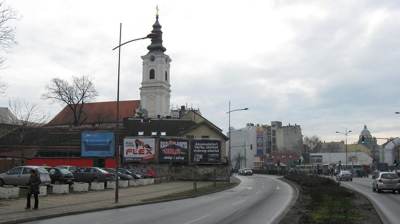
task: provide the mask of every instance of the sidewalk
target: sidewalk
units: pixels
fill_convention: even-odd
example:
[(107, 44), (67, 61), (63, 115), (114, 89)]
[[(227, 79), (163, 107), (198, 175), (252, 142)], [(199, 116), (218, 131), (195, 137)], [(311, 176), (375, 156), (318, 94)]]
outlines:
[[(151, 185), (136, 187), (132, 187), (119, 189), (119, 204), (114, 203), (115, 190), (107, 190), (95, 192), (93, 191), (85, 193), (73, 193), (65, 195), (50, 195), (42, 197), (39, 197), (39, 210), (25, 210), (26, 199), (24, 198), (9, 200), (0, 200), (0, 223), (19, 223), (25, 221), (29, 221), (46, 218), (55, 217), (68, 214), (75, 214), (84, 212), (100, 210), (113, 208), (124, 207), (131, 205), (144, 204), (143, 200), (164, 196), (174, 193), (184, 192), (193, 189), (193, 183), (180, 181), (181, 182), (173, 182)], [(212, 186), (213, 182), (198, 182), (197, 184), (198, 188)]]

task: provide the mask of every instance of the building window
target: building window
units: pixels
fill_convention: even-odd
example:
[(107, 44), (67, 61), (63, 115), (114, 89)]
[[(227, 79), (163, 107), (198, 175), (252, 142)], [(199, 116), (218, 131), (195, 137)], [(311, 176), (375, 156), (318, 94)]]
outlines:
[(166, 70), (165, 73), (165, 81), (168, 81), (168, 74)]
[(201, 138), (206, 139), (210, 138), (208, 137), (210, 136), (201, 136)]
[(149, 79), (155, 79), (155, 70), (153, 69), (151, 69), (149, 75)]

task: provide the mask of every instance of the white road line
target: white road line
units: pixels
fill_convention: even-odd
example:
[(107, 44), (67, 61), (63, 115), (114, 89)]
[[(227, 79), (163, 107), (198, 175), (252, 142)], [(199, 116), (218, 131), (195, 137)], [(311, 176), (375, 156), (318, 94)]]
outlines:
[(231, 203), (233, 204), (231, 205), (235, 206), (243, 203), (247, 200), (243, 199), (242, 200)]
[(191, 224), (196, 222), (200, 220), (210, 216), (211, 215), (205, 215), (200, 217), (185, 223), (183, 224)]

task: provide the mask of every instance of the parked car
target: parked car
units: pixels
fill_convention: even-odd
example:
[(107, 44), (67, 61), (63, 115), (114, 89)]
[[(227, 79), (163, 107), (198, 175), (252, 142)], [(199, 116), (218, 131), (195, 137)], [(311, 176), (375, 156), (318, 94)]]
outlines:
[(128, 169), (130, 172), (135, 174), (141, 177), (142, 178), (146, 178), (146, 173), (139, 169), (135, 168), (132, 168)]
[[(118, 170), (118, 175), (119, 179), (124, 180), (130, 180), (134, 178), (131, 175), (121, 172), (119, 168)], [(104, 168), (104, 170), (106, 170), (108, 172), (113, 174), (114, 176), (115, 174), (115, 169), (109, 168)]]
[(127, 174), (131, 176), (135, 179), (140, 179), (144, 178), (143, 176), (137, 173), (131, 172), (130, 170), (123, 168), (119, 168), (118, 171), (122, 173)]
[(353, 176), (351, 172), (347, 170), (341, 170), (337, 176), (336, 175), (336, 180), (339, 181), (352, 181), (352, 178)]
[(80, 168), (76, 166), (64, 165), (60, 165), (62, 166), (56, 166), (56, 168), (60, 168), (65, 169), (71, 172), (72, 173), (74, 173)]
[(374, 192), (377, 191), (379, 193), (383, 191), (384, 190), (391, 190), (394, 194), (397, 190), (400, 194), (400, 180), (399, 176), (395, 173), (391, 172), (380, 172), (378, 176), (374, 179), (372, 185), (372, 189)]
[(80, 182), (103, 182), (110, 181), (114, 180), (114, 174), (108, 172), (98, 167), (88, 167), (86, 168), (80, 168), (74, 173), (75, 181)]
[(135, 179), (143, 179), (144, 177), (143, 175), (139, 173), (134, 171), (134, 170), (123, 168), (119, 168), (120, 172), (125, 173), (130, 175)]
[(27, 185), (29, 181), (29, 180), (32, 168), (33, 169), (37, 171), (42, 183), (42, 185), (49, 185), (51, 181), (51, 179), (48, 172), (43, 168), (39, 166), (19, 166), (11, 169), (4, 173), (0, 174), (0, 186), (7, 185), (16, 185), (14, 186), (23, 185)]
[(253, 171), (252, 170), (248, 168), (243, 168), (245, 169), (239, 169), (239, 175), (253, 175)]
[(72, 184), (74, 180), (74, 178), (73, 173), (66, 169), (55, 167), (53, 168), (49, 167), (45, 169), (49, 172), (49, 174), (51, 179), (51, 183), (54, 184), (59, 183), (68, 184)]

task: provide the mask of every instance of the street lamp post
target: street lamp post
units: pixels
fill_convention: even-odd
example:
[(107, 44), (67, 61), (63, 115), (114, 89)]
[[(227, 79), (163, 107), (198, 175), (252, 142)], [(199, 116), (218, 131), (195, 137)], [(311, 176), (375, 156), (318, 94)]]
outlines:
[(248, 108), (244, 108), (236, 109), (231, 110), (231, 103), (229, 100), (228, 113), (228, 136), (229, 140), (228, 149), (228, 160), (229, 174), (231, 171), (231, 114), (232, 112), (248, 110)]
[(346, 127), (345, 132), (342, 132), (336, 131), (336, 133), (345, 135), (345, 155), (346, 157), (345, 166), (347, 170), (347, 159), (348, 161), (347, 154), (348, 150), (347, 149), (347, 138), (348, 134), (352, 132), (350, 129), (349, 131)]
[(116, 186), (115, 187), (115, 203), (118, 203), (119, 199), (119, 187), (118, 174), (120, 155), (119, 157), (120, 152), (119, 133), (118, 134), (119, 128), (119, 102), (120, 82), (120, 68), (121, 48), (122, 46), (135, 41), (151, 38), (155, 36), (157, 34), (150, 33), (152, 34), (149, 34), (145, 37), (134, 39), (121, 43), (122, 33), (122, 23), (120, 23), (119, 41), (119, 45), (113, 48), (113, 52), (114, 50), (118, 49), (118, 64), (117, 93), (116, 114), (116, 132), (118, 133), (116, 136), (116, 145), (115, 156), (114, 158), (116, 163), (115, 182)]

